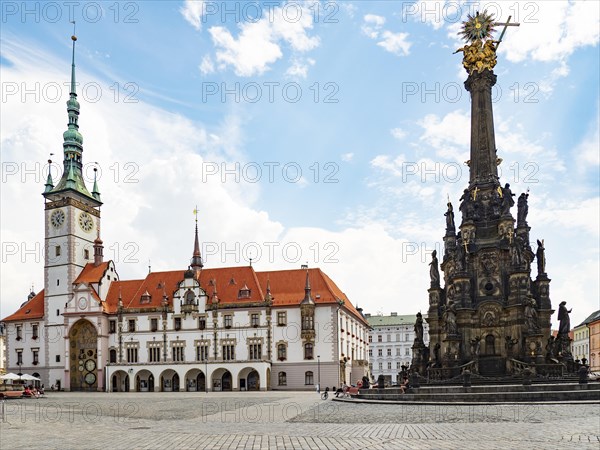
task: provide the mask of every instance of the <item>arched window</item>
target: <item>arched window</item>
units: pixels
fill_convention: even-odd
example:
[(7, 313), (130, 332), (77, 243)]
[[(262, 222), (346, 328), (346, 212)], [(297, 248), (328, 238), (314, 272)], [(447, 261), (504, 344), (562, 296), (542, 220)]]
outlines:
[(116, 363), (117, 361), (117, 352), (115, 349), (111, 349), (109, 353), (109, 362), (112, 363)]
[(287, 348), (285, 344), (279, 344), (278, 347), (278, 359), (281, 361), (283, 361), (287, 359)]
[(191, 305), (195, 303), (195, 297), (194, 293), (190, 290), (188, 290), (185, 295), (185, 304), (187, 305)]
[(314, 385), (314, 378), (313, 373), (312, 371), (308, 371), (306, 372), (305, 373), (305, 385)]
[(281, 386), (286, 386), (287, 384), (287, 377), (286, 372), (279, 372), (278, 375), (278, 385)]
[(304, 346), (304, 359), (313, 359), (313, 344), (311, 343), (306, 343)]

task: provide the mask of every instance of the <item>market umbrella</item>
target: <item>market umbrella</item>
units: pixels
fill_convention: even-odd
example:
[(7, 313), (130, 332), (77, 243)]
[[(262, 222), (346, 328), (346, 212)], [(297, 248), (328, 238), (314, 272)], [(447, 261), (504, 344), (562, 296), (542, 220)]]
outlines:
[(17, 380), (21, 378), (18, 374), (10, 373), (6, 373), (8, 374), (2, 375), (0, 376), (0, 380)]
[(30, 381), (41, 381), (41, 379), (27, 374), (23, 374), (20, 378), (21, 380)]

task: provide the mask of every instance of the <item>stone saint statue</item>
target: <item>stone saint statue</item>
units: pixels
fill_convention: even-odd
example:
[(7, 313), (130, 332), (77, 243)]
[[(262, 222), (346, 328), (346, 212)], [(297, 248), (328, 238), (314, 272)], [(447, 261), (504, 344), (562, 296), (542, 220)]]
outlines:
[(457, 334), (456, 313), (456, 309), (454, 304), (451, 300), (446, 307), (443, 315), (443, 319), (445, 324), (446, 333), (449, 335), (453, 335)]
[(452, 204), (448, 201), (447, 206), (448, 208), (446, 213), (444, 214), (446, 218), (446, 229), (447, 233), (454, 233), (455, 231), (455, 225), (453, 208)]
[(536, 308), (537, 304), (533, 297), (529, 296), (526, 301), (525, 306), (524, 313), (527, 327), (527, 331), (533, 333), (539, 331), (538, 316)]
[(510, 188), (510, 184), (506, 183), (504, 188), (501, 189), (502, 193), (502, 208), (501, 213), (504, 217), (504, 215), (510, 215), (510, 207), (514, 206), (515, 202), (513, 198), (515, 194), (513, 194)]
[(537, 239), (537, 243), (538, 247), (536, 251), (536, 255), (538, 271), (538, 274), (541, 275), (545, 274), (545, 268), (546, 264), (545, 251), (544, 242)]
[(529, 193), (523, 193), (518, 197), (517, 208), (517, 226), (519, 227), (523, 226), (527, 226), (526, 220), (528, 212), (528, 199)]
[(433, 350), (434, 358), (434, 362), (438, 367), (440, 364), (440, 353), (441, 345), (438, 343), (436, 343)]
[(470, 340), (471, 349), (471, 353), (473, 357), (473, 359), (477, 359), (480, 353), (480, 349), (481, 337), (478, 336), (473, 339)]
[(465, 189), (460, 199), (461, 203), (460, 204), (459, 209), (462, 213), (463, 219), (464, 221), (472, 219), (474, 214), (474, 206), (472, 200), (472, 196), (468, 189)]
[(423, 337), (424, 333), (423, 328), (423, 320), (421, 312), (418, 312), (416, 316), (416, 321), (414, 325), (415, 337), (415, 342), (423, 343)]
[(567, 336), (570, 330), (570, 319), (569, 315), (573, 309), (567, 310), (566, 306), (566, 301), (562, 301), (559, 305), (558, 318), (559, 322), (559, 326), (558, 335), (563, 335)]
[(430, 276), (431, 286), (439, 286), (440, 278), (440, 276), (438, 266), (437, 251), (433, 249), (432, 256), (432, 260), (429, 265), (430, 265)]

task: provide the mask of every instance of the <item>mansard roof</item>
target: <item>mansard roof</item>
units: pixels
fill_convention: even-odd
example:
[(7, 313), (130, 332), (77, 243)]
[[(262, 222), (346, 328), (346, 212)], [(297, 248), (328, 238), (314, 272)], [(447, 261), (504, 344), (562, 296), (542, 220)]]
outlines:
[(44, 316), (44, 289), (32, 298), (23, 304), (16, 312), (9, 316), (2, 320), (8, 322), (11, 321), (17, 321), (37, 319), (42, 319)]

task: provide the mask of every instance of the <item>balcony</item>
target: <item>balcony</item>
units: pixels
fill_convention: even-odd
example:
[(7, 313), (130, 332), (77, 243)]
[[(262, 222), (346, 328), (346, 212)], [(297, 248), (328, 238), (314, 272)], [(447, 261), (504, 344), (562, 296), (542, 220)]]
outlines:
[(185, 314), (188, 314), (198, 312), (198, 305), (191, 303), (189, 304), (182, 304), (181, 307), (181, 312)]

